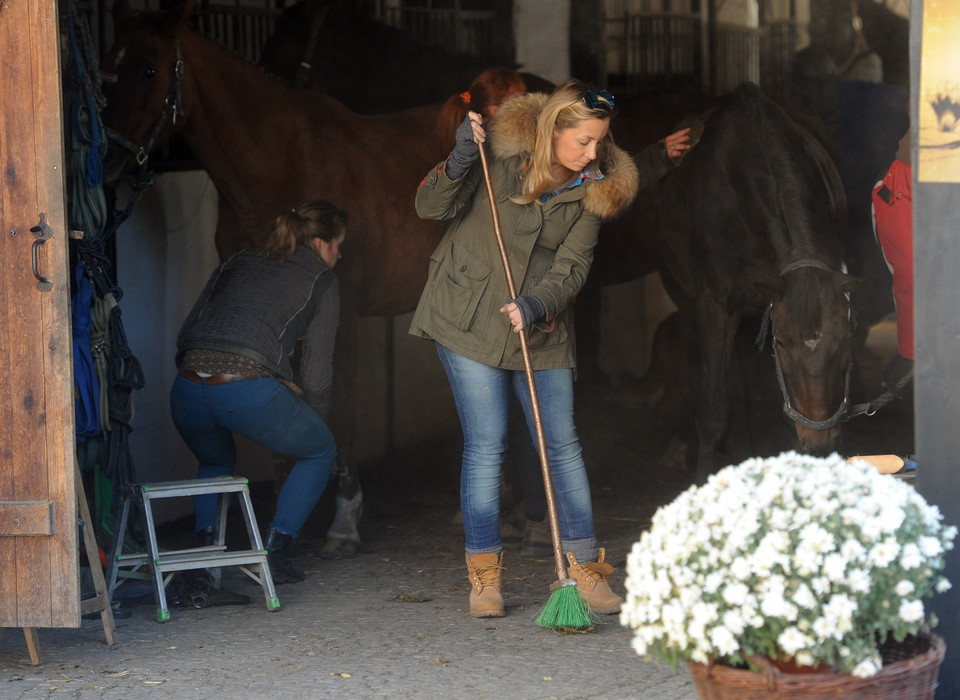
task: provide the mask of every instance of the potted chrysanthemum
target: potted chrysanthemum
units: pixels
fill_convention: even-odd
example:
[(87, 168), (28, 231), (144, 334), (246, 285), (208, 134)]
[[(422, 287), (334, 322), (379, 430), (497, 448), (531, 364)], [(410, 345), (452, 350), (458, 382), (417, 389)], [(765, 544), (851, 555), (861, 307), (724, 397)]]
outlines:
[[(756, 458), (718, 471), (701, 486), (692, 486), (668, 505), (660, 508), (628, 556), (625, 601), (620, 622), (634, 630), (633, 645), (638, 654), (658, 656), (674, 665), (686, 660), (704, 697), (722, 697), (705, 692), (701, 680), (723, 667), (762, 678), (774, 664), (791, 663), (821, 678), (873, 679), (884, 671), (883, 648), (925, 635), (936, 648), (933, 680), (943, 656), (942, 640), (925, 632), (937, 622), (924, 606), (923, 599), (951, 586), (939, 573), (957, 530), (943, 524), (939, 510), (926, 502), (913, 486), (856, 459), (848, 465), (838, 454), (822, 459), (791, 452), (769, 459)], [(769, 676), (759, 686), (770, 686)]]

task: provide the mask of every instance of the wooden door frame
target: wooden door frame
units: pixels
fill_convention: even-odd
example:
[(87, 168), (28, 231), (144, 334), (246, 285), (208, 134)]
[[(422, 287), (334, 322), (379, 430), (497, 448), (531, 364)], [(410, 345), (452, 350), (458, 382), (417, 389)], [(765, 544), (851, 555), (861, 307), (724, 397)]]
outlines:
[(5, 354), (0, 380), (10, 398), (3, 408), (0, 456), (0, 627), (79, 627), (80, 621), (78, 546), (69, 261), (65, 198), (65, 172), (60, 54), (60, 26), (58, 0), (12, 0), (0, 4), (0, 92), (4, 96), (0, 108), (0, 231), (4, 263), (0, 287), (6, 305), (6, 318), (0, 321), (0, 342)]

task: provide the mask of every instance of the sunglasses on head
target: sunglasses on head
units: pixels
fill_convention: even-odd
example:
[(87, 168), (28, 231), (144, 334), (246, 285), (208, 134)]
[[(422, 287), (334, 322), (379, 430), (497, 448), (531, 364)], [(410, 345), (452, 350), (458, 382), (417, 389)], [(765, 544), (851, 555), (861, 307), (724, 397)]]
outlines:
[(591, 90), (584, 93), (583, 98), (584, 102), (590, 109), (605, 108), (612, 109), (616, 103), (613, 95), (609, 91), (605, 90), (600, 91), (599, 93)]

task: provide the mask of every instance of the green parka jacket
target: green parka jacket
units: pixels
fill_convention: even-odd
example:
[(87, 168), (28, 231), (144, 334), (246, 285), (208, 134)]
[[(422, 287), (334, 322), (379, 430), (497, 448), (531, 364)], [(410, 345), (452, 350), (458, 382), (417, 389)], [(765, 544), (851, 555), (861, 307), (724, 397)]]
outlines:
[[(521, 194), (526, 158), (534, 144), (537, 118), (548, 96), (532, 92), (503, 104), (487, 127), (488, 162), (503, 235), (518, 294), (534, 294), (545, 304), (547, 319), (527, 329), (534, 370), (575, 367), (575, 353), (572, 300), (584, 285), (592, 263), (601, 221), (623, 212), (638, 192), (638, 170), (633, 158), (608, 141), (599, 163), (604, 179), (585, 179), (581, 185), (564, 190), (544, 203), (517, 204), (510, 199)], [(479, 159), (464, 176), (453, 182), (445, 175), (445, 161), (428, 174), (417, 191), (416, 206), (420, 218), (450, 220), (444, 237), (431, 256), (428, 277), (411, 325), (410, 334), (433, 339), (468, 359), (504, 369), (523, 370), (523, 362), (518, 338), (507, 317), (498, 310), (510, 299)], [(641, 154), (645, 184), (653, 183), (671, 166), (655, 144)]]

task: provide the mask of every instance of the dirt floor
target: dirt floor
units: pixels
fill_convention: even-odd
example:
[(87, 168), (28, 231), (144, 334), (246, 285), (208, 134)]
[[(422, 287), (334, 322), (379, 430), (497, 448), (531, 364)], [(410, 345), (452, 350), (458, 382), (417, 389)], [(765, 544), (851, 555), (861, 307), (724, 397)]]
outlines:
[[(306, 582), (277, 587), (282, 609), (267, 613), (260, 588), (234, 569), (225, 573), (225, 589), (250, 596), (249, 605), (173, 608), (170, 622), (157, 624), (151, 595), (123, 599), (121, 606), (132, 614), (117, 620), (119, 644), (107, 648), (99, 620), (84, 620), (80, 629), (40, 629), (41, 665), (31, 666), (21, 631), (8, 629), (0, 641), (0, 698), (256, 697), (457, 698), (648, 698), (652, 700), (686, 700), (698, 697), (688, 671), (642, 660), (630, 649), (630, 636), (615, 616), (603, 618), (589, 634), (563, 635), (541, 629), (533, 623), (555, 577), (552, 558), (521, 558), (518, 516), (505, 521), (505, 618), (485, 621), (469, 619), (457, 492), (458, 439), (449, 439), (363, 466), (366, 508), (361, 526), (362, 550), (353, 560), (332, 561), (319, 558), (324, 513), (320, 512), (296, 544), (296, 561), (309, 572)], [(601, 383), (581, 383), (578, 392), (578, 423), (592, 484), (598, 535), (616, 569), (611, 581), (622, 592), (625, 556), (657, 508), (690, 485), (693, 475), (682, 466), (677, 409), (665, 410), (629, 394), (621, 381), (616, 389)], [(913, 453), (912, 403), (909, 397), (893, 403), (871, 418), (858, 418), (845, 426), (844, 454)], [(790, 431), (776, 395), (749, 405), (745, 412), (758, 454), (789, 446)], [(862, 386), (877, 388), (887, 345), (862, 359)]]

